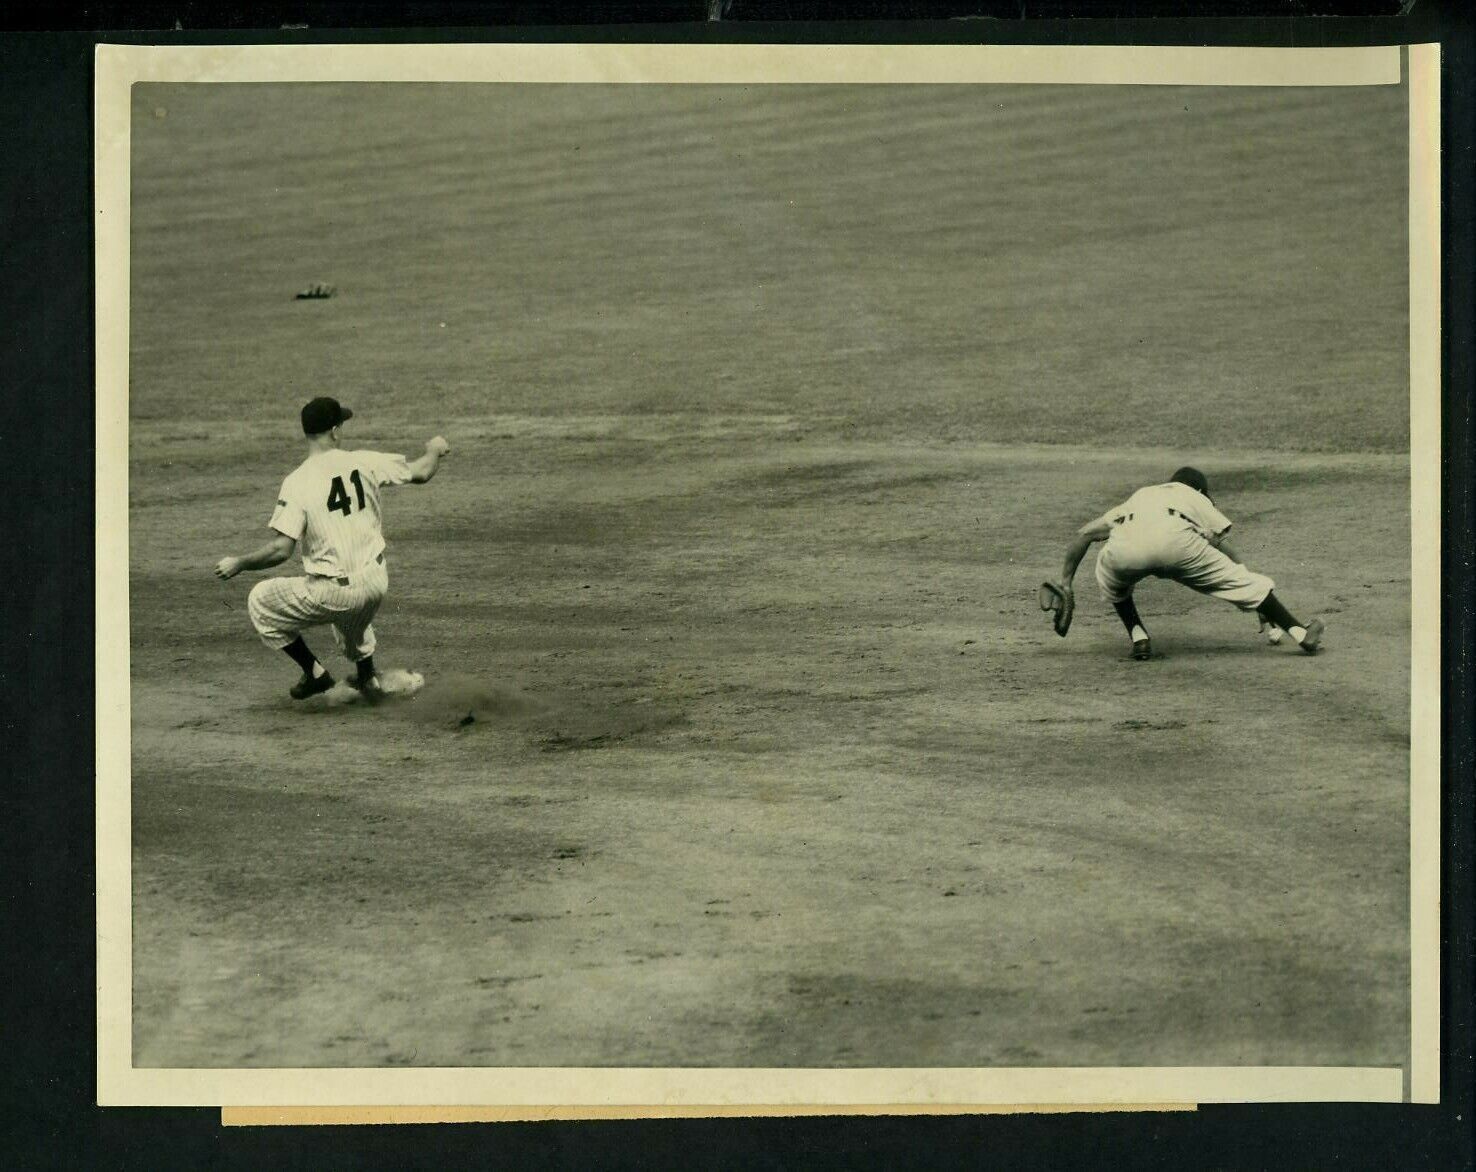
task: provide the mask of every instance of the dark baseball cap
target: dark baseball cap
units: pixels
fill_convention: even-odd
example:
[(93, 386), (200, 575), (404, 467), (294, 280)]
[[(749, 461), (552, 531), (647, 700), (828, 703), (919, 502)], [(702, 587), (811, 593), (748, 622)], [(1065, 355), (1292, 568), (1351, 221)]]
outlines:
[(1177, 470), (1173, 475), (1171, 480), (1190, 487), (1203, 495), (1208, 496), (1208, 486), (1207, 479), (1203, 473), (1197, 469), (1186, 465)]
[(303, 430), (306, 435), (316, 435), (324, 433), (352, 417), (352, 411), (341, 406), (336, 399), (329, 397), (317, 397), (306, 404), (301, 410), (301, 419)]

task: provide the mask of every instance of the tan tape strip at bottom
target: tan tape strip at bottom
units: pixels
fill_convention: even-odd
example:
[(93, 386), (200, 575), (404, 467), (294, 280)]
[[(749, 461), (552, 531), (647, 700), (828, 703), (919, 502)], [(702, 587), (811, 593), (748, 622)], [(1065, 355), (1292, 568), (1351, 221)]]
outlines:
[(1103, 1112), (1196, 1111), (1196, 1104), (1174, 1103), (1170, 1104), (1039, 1105), (705, 1105), (608, 1106), (424, 1107), (222, 1107), (222, 1126), (296, 1126), (524, 1122), (567, 1120), (606, 1120), (652, 1118), (691, 1118), (780, 1116), (980, 1115), (987, 1114)]

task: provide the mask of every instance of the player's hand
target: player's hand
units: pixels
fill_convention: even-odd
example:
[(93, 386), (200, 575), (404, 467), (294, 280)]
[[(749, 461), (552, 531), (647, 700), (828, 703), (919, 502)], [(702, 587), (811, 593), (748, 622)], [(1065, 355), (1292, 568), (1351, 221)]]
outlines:
[(241, 570), (241, 559), (234, 557), (225, 557), (218, 562), (214, 572), (216, 577), (222, 580), (228, 580), (237, 575)]
[(440, 458), (449, 455), (451, 449), (447, 440), (441, 436), (436, 436), (427, 442), (426, 449), (428, 453), (433, 453)]

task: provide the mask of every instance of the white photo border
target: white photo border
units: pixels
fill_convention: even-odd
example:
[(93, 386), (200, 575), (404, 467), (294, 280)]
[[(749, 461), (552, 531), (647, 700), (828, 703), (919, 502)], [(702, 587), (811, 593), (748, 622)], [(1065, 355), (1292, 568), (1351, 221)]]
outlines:
[[(850, 1113), (916, 1110), (959, 1112), (1019, 1105), (1176, 1106), (1208, 1102), (1439, 1101), (1440, 831), (1440, 328), (1439, 45), (1326, 48), (565, 44), (96, 46), (96, 355), (97, 1100), (100, 1105), (423, 1108), (420, 1118), (435, 1118), (435, 1107), (499, 1108), (518, 1118), (660, 1114), (809, 1113), (826, 1104)], [(384, 82), (1114, 84), (1249, 86), (1351, 86), (1399, 84), (1404, 66), (1409, 88), (1410, 440), (1412, 535), (1410, 850), (1411, 1031), (1409, 1069), (1334, 1067), (811, 1069), (606, 1068), (142, 1069), (132, 1063), (132, 1012), (128, 434), (131, 86), (147, 82)]]

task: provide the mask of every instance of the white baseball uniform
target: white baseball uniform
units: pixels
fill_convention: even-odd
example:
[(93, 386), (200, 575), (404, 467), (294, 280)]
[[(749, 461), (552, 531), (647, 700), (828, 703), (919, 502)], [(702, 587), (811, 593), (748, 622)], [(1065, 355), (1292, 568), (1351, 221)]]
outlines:
[(1232, 524), (1207, 497), (1185, 484), (1173, 482), (1144, 487), (1092, 524), (1108, 523), (1110, 532), (1098, 556), (1095, 574), (1104, 599), (1113, 604), (1129, 598), (1136, 583), (1150, 575), (1177, 581), (1197, 591), (1223, 599), (1246, 611), (1254, 611), (1274, 588), (1273, 580), (1235, 562), (1210, 543), (1230, 530)]
[(330, 624), (338, 647), (351, 662), (372, 656), (376, 646), (372, 620), (386, 594), (388, 584), (379, 494), (380, 487), (408, 483), (412, 474), (405, 456), (366, 450), (329, 449), (313, 453), (283, 481), (270, 523), (272, 529), (299, 542), (305, 576), (262, 580), (249, 592), (248, 615), (265, 644), (277, 650), (285, 647), (309, 627)]

